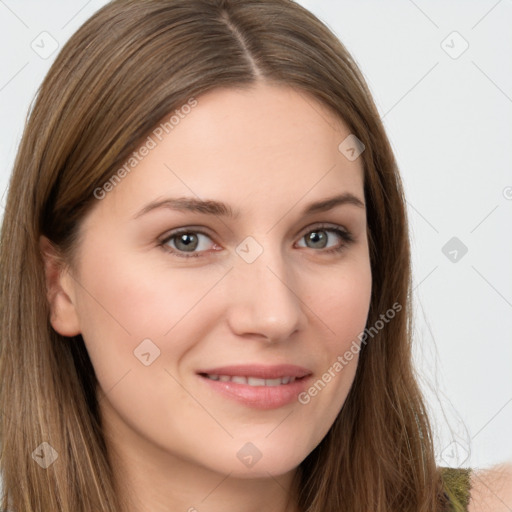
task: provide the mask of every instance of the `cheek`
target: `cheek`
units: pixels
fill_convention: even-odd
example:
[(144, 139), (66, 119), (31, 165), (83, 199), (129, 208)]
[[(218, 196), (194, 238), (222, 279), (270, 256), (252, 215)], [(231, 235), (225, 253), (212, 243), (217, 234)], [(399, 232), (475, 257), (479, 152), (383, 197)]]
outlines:
[(162, 338), (184, 319), (193, 313), (203, 298), (224, 273), (223, 269), (205, 270), (198, 268), (170, 268), (164, 257), (153, 258), (144, 253), (129, 255), (120, 250), (116, 254), (115, 249), (107, 251), (105, 257), (88, 259), (82, 269), (83, 289), (83, 299), (80, 310), (86, 325), (100, 325), (108, 331), (117, 332), (122, 337), (128, 336), (134, 341), (148, 337)]
[(363, 330), (366, 322), (370, 304), (371, 288), (363, 281), (345, 280), (324, 297), (323, 301), (323, 313), (326, 319), (327, 325), (336, 333), (336, 337), (346, 339), (346, 334), (351, 333), (355, 330)]
[[(163, 257), (148, 265), (149, 255), (129, 256), (109, 248), (104, 258), (92, 257), (84, 260), (84, 265), (81, 272), (83, 285), (79, 306), (82, 334), (101, 389), (106, 393), (115, 388), (122, 405), (145, 404), (149, 411), (162, 409), (159, 405), (169, 391), (177, 395), (177, 402), (186, 403), (189, 398), (170, 376), (179, 377), (182, 363), (198, 341), (205, 339), (219, 321), (223, 305), (214, 291), (226, 271), (222, 268), (172, 268)], [(143, 389), (153, 389), (151, 397), (144, 394)]]
[(330, 354), (344, 352), (364, 329), (366, 324), (371, 300), (372, 284), (371, 268), (368, 260), (362, 258), (348, 263), (338, 272), (333, 272), (329, 279), (323, 279), (323, 284), (314, 295), (311, 295), (311, 309), (318, 311), (318, 315), (325, 325), (330, 336), (325, 337), (326, 351)]
[[(321, 363), (319, 372), (309, 388), (299, 398), (299, 402), (310, 412), (309, 421), (316, 421), (319, 428), (317, 435), (323, 436), (331, 426), (343, 404), (353, 382), (358, 364), (361, 335), (365, 329), (370, 305), (372, 286), (371, 272), (369, 261), (363, 258), (347, 262), (341, 270), (332, 272), (330, 279), (322, 279), (324, 285), (308, 295), (308, 305), (318, 318), (316, 331), (325, 333), (318, 345), (318, 352)], [(309, 289), (313, 290), (312, 283)]]

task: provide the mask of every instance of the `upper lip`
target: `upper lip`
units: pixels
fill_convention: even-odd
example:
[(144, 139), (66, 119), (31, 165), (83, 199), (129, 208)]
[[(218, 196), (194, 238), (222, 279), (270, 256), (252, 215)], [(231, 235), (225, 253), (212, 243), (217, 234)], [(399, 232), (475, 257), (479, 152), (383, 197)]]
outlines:
[(235, 376), (255, 377), (265, 379), (271, 379), (287, 377), (286, 376), (300, 378), (311, 374), (312, 372), (306, 368), (290, 364), (272, 365), (260, 365), (252, 364), (250, 365), (235, 365), (219, 367), (208, 369), (198, 370), (197, 373), (200, 374)]

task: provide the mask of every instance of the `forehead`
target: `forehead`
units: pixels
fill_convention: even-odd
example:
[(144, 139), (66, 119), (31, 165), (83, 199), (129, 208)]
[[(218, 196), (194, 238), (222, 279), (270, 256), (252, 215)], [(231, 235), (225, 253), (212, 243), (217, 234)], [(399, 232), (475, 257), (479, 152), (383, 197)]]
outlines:
[(362, 159), (348, 160), (338, 147), (350, 134), (350, 130), (341, 119), (310, 95), (287, 86), (260, 84), (247, 89), (221, 88), (195, 98), (195, 106), (170, 113), (153, 131), (139, 149), (137, 161), (128, 161), (126, 177), (107, 196), (103, 202), (117, 211), (134, 214), (148, 201), (167, 195), (172, 196), (218, 199), (228, 203), (242, 213), (247, 209), (257, 212), (256, 205), (270, 209), (272, 204), (281, 209), (303, 200), (308, 202), (337, 193), (350, 192), (362, 197), (363, 179)]

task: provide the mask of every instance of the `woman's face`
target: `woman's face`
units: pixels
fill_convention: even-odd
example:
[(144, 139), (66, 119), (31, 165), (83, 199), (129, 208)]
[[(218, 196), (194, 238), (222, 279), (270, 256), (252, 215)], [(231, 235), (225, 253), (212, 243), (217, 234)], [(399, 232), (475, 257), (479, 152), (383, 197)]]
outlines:
[[(363, 185), (362, 159), (350, 148), (349, 129), (311, 97), (287, 87), (259, 85), (249, 90), (219, 89), (199, 97), (194, 107), (181, 109), (178, 122), (154, 132), (139, 155), (140, 161), (112, 186), (107, 185), (81, 227), (83, 236), (73, 277), (64, 276), (62, 282), (73, 306), (52, 316), (54, 328), (65, 335), (82, 334), (99, 382), (100, 408), (106, 433), (129, 459), (170, 467), (180, 464), (243, 477), (278, 475), (291, 471), (314, 449), (330, 429), (346, 398), (354, 378), (358, 359), (354, 343), (365, 326), (372, 292)], [(342, 357), (352, 348), (352, 360)]]

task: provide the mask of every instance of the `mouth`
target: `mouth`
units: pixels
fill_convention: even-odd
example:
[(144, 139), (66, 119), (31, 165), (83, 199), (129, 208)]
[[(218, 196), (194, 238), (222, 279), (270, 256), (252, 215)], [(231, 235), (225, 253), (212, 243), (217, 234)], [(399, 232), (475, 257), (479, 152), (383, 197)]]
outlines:
[(264, 386), (275, 386), (286, 385), (288, 384), (304, 378), (304, 377), (287, 376), (273, 379), (265, 379), (252, 376), (247, 376), (249, 377), (239, 375), (235, 376), (226, 375), (206, 374), (202, 373), (200, 375), (214, 381), (227, 382), (234, 382), (240, 384), (244, 384), (255, 387)]
[(293, 365), (264, 366), (258, 365), (250, 365), (242, 366), (238, 365), (197, 371), (197, 374), (205, 384), (222, 396), (251, 408), (262, 409), (276, 409), (297, 401), (297, 395), (306, 388), (312, 376), (312, 372), (305, 368)]

